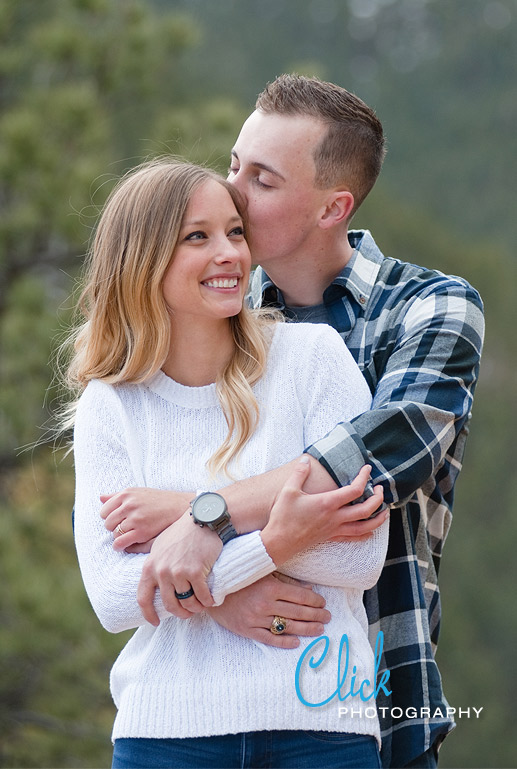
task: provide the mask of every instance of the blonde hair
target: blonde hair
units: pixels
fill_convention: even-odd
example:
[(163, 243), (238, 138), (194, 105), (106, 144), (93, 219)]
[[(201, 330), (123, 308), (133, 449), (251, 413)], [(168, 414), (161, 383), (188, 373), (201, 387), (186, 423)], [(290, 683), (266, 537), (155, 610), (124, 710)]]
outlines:
[[(239, 192), (224, 179), (209, 169), (163, 157), (144, 164), (131, 171), (119, 181), (106, 202), (85, 267), (85, 283), (78, 306), (84, 320), (72, 333), (68, 341), (73, 350), (66, 376), (67, 387), (75, 392), (76, 398), (64, 420), (66, 426), (72, 426), (78, 396), (90, 380), (98, 379), (111, 384), (145, 382), (163, 366), (169, 351), (171, 322), (163, 294), (162, 283), (174, 253), (185, 212), (193, 193), (208, 180), (215, 180), (227, 189), (245, 226), (245, 206)], [(217, 392), (228, 426), (228, 436), (207, 463), (211, 473), (226, 472), (229, 462), (237, 456), (257, 426), (259, 414), (257, 401), (251, 388), (265, 370), (270, 334), (266, 329), (271, 320), (250, 311), (245, 304), (239, 314), (229, 319), (235, 347), (232, 357), (216, 383)]]

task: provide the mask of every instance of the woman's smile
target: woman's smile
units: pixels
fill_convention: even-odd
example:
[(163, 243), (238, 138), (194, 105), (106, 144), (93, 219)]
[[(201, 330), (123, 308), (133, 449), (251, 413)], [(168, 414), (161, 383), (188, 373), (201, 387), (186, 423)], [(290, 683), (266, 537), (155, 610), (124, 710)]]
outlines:
[(216, 276), (202, 281), (202, 285), (209, 288), (216, 289), (233, 290), (238, 286), (239, 282), (241, 276)]

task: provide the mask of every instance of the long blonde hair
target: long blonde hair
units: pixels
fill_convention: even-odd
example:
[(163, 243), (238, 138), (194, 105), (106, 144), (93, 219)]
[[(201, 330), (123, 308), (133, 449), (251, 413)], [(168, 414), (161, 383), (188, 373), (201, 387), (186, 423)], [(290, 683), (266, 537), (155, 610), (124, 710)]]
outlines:
[[(145, 163), (130, 172), (119, 181), (106, 202), (85, 267), (84, 287), (78, 304), (83, 320), (69, 337), (73, 350), (66, 377), (68, 387), (74, 391), (77, 398), (90, 380), (99, 379), (109, 384), (145, 382), (163, 366), (169, 351), (171, 322), (162, 291), (163, 278), (172, 259), (187, 206), (194, 192), (208, 180), (215, 180), (227, 189), (239, 214), (246, 225), (245, 206), (242, 198), (234, 187), (211, 170), (184, 162), (164, 158)], [(266, 328), (269, 321), (251, 311), (244, 305), (240, 313), (229, 319), (234, 342), (234, 354), (216, 383), (217, 392), (228, 426), (227, 438), (210, 459), (208, 465), (211, 473), (226, 472), (229, 462), (237, 456), (257, 426), (259, 414), (257, 401), (251, 388), (264, 372), (270, 335)], [(76, 400), (68, 412), (67, 427), (73, 423)]]

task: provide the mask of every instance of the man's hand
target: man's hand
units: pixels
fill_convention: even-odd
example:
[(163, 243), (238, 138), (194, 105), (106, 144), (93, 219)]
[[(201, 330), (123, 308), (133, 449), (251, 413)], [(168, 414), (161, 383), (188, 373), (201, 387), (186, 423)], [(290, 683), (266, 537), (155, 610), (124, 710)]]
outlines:
[[(222, 605), (207, 609), (210, 616), (219, 624), (237, 635), (255, 640), (276, 647), (290, 649), (299, 646), (298, 636), (318, 636), (324, 634), (324, 623), (330, 621), (331, 615), (325, 608), (325, 599), (307, 586), (278, 572), (263, 578), (238, 592), (227, 595)], [(269, 630), (276, 615), (287, 619), (287, 631), (281, 635), (275, 635)]]
[[(285, 484), (291, 476), (299, 461), (295, 459), (288, 463), (266, 473), (248, 478), (237, 482), (220, 490), (226, 501), (234, 525), (239, 533), (246, 533), (255, 530), (263, 530), (269, 519), (270, 512)], [(367, 537), (384, 522), (382, 515), (369, 519), (365, 518), (365, 508), (358, 504), (349, 506), (346, 525), (341, 528), (340, 539), (361, 540)], [(303, 485), (303, 491), (313, 495), (339, 488), (331, 476), (315, 458), (307, 454), (310, 464), (310, 474)], [(336, 506), (336, 511), (345, 503)]]
[[(146, 620), (155, 626), (159, 625), (159, 619), (153, 604), (156, 590), (159, 587), (164, 607), (171, 613), (180, 618), (186, 619), (208, 607), (213, 605), (213, 599), (205, 581), (222, 549), (222, 541), (216, 533), (205, 526), (201, 527), (195, 524), (188, 510), (182, 517), (157, 537), (151, 548), (151, 552), (144, 565), (137, 593), (137, 599)], [(188, 592), (191, 588), (195, 592), (192, 596), (183, 600), (177, 598), (174, 592), (181, 593)]]
[[(373, 495), (365, 501), (356, 505), (349, 504), (362, 496), (370, 474), (370, 466), (363, 467), (354, 480), (347, 486), (323, 493), (308, 494), (302, 490), (310, 472), (310, 460), (305, 454), (296, 465), (274, 504), (268, 523), (261, 534), (264, 545), (275, 564), (279, 566), (294, 555), (312, 545), (328, 541), (342, 541), (348, 539), (350, 534), (357, 538), (357, 528), (350, 530), (350, 524), (356, 527), (366, 520), (381, 506), (383, 499), (382, 486), (375, 487)], [(383, 523), (388, 514), (387, 509), (378, 516)], [(373, 528), (377, 527), (380, 523), (374, 519)]]
[(127, 550), (131, 552), (149, 552), (154, 539), (169, 526), (181, 517), (193, 498), (194, 494), (147, 488), (130, 488), (113, 494), (101, 495), (100, 499), (103, 504), (100, 513), (108, 530), (113, 532), (115, 537), (113, 546), (115, 550)]

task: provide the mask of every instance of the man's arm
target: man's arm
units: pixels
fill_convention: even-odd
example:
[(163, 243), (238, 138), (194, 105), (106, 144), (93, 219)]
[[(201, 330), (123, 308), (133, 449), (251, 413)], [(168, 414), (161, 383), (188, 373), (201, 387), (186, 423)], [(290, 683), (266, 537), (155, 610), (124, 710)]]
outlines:
[(393, 506), (402, 504), (433, 475), (464, 427), (469, 417), (478, 372), (484, 329), (481, 299), (475, 290), (457, 281), (446, 281), (423, 299), (416, 297), (409, 305), (400, 337), (389, 355), (375, 392), (371, 410), (337, 426), (324, 438), (316, 442), (308, 450), (340, 485), (345, 483), (365, 461), (372, 465), (372, 481), (383, 485), (385, 502)]
[[(312, 480), (325, 482), (329, 476), (339, 485), (347, 484), (365, 462), (372, 464), (372, 481), (383, 485), (385, 501), (394, 506), (409, 498), (433, 474), (448, 452), (456, 449), (454, 462), (461, 457), (460, 435), (469, 417), (478, 371), (484, 331), (482, 304), (477, 292), (460, 281), (446, 279), (424, 298), (417, 297), (408, 308), (400, 337), (393, 347), (385, 350), (386, 361), (376, 388), (371, 410), (337, 426), (324, 438), (315, 442), (307, 451), (322, 465), (323, 475), (311, 474)], [(235, 632), (241, 632), (237, 620), (243, 604), (239, 595), (228, 597), (222, 607), (210, 611), (219, 622)], [(262, 625), (258, 609), (246, 633), (259, 641), (256, 629)], [(250, 611), (258, 606), (261, 596), (256, 592), (251, 596), (256, 603), (249, 603)], [(356, 534), (373, 521), (350, 524), (357, 527)]]
[[(284, 485), (296, 466), (298, 460), (294, 460), (269, 472), (237, 482), (220, 490), (226, 501), (234, 524), (239, 533), (243, 533), (264, 528), (269, 520), (269, 515)], [(341, 485), (348, 485), (357, 475), (367, 461), (362, 461), (355, 474), (350, 477), (346, 484), (338, 484), (321, 463), (310, 456), (310, 474), (304, 485), (304, 491), (309, 494), (316, 494), (337, 489)], [(343, 535), (352, 538), (367, 536), (379, 526), (379, 522), (372, 518), (364, 518), (354, 505), (349, 508), (347, 525), (343, 529)], [(335, 513), (341, 507), (336, 502)]]
[[(100, 513), (107, 529), (115, 534), (114, 549), (132, 552), (149, 552), (153, 540), (182, 516), (195, 496), (195, 491), (181, 492), (140, 487), (125, 489), (113, 494), (101, 495), (102, 508)], [(246, 533), (264, 528), (267, 523), (269, 515), (277, 496), (291, 472), (296, 462), (294, 461), (263, 474), (245, 479), (219, 490), (226, 500), (233, 524), (239, 534)], [(318, 486), (311, 481), (315, 491), (335, 490), (338, 486), (317, 461), (312, 460), (313, 472), (323, 479)], [(124, 533), (116, 530), (120, 524)]]

